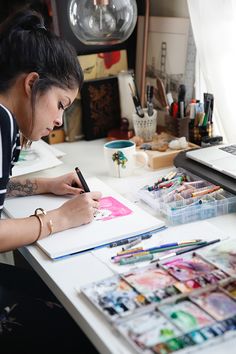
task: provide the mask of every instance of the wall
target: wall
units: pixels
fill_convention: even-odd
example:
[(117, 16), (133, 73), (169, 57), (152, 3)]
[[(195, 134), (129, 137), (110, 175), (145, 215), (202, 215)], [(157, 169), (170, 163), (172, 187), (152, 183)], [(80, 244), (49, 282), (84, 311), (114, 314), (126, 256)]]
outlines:
[(177, 17), (183, 17), (188, 18), (189, 16), (187, 4), (187, 0), (150, 0), (150, 11), (151, 15), (156, 16)]
[[(150, 16), (172, 17), (176, 17), (189, 18), (189, 13), (188, 9), (187, 0), (150, 0)], [(187, 51), (186, 66), (185, 76), (183, 82), (186, 86), (186, 102), (188, 102), (191, 98), (195, 97), (194, 87), (195, 79), (195, 69), (196, 49), (193, 36), (191, 25), (190, 25)], [(141, 0), (137, 0), (137, 2), (142, 1), (143, 10), (145, 6), (145, 0)]]

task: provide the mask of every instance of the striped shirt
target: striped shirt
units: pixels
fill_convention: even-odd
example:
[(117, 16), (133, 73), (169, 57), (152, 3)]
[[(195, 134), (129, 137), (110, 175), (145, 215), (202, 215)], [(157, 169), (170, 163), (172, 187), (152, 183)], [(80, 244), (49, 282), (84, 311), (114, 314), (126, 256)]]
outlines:
[(11, 112), (6, 108), (0, 104), (0, 217), (2, 211), (6, 193), (9, 178), (12, 174), (12, 168), (14, 164), (18, 159), (21, 147), (20, 146), (20, 141), (19, 130), (15, 119)]

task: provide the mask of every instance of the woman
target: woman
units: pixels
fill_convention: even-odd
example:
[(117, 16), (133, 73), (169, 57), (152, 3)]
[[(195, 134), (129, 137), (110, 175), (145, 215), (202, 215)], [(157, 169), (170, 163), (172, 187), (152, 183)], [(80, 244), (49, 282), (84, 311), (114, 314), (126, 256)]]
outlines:
[[(30, 217), (19, 219), (0, 219), (0, 252), (11, 250), (26, 245), (33, 243), (56, 232), (91, 222), (94, 214), (99, 205), (100, 192), (82, 193), (82, 186), (76, 172), (52, 179), (42, 178), (10, 178), (13, 167), (18, 158), (21, 146), (47, 135), (55, 128), (62, 125), (62, 118), (64, 110), (70, 106), (76, 97), (83, 80), (83, 75), (75, 53), (71, 46), (60, 38), (46, 30), (42, 16), (38, 13), (28, 9), (24, 9), (17, 12), (0, 25), (0, 200), (0, 211), (3, 207), (5, 196), (23, 196), (35, 194), (50, 193), (59, 195), (70, 194), (75, 196), (56, 209), (46, 212), (39, 207)], [(25, 337), (31, 338), (48, 336), (53, 337), (53, 329), (48, 333), (49, 323), (57, 326), (56, 343), (62, 343), (65, 338), (78, 334), (79, 330), (46, 287), (40, 281), (36, 274), (7, 266), (1, 264), (0, 271), (0, 343), (3, 339), (12, 344), (11, 337), (23, 338), (18, 344), (23, 343), (25, 353), (30, 346), (25, 344)], [(37, 312), (38, 303), (33, 299), (36, 293), (38, 298), (43, 297), (56, 304), (54, 314), (49, 311), (44, 314), (42, 301)], [(37, 327), (32, 329), (32, 320), (41, 318)], [(28, 350), (32, 353), (36, 353), (39, 343), (33, 348)], [(57, 349), (61, 352), (63, 345), (59, 344)], [(22, 301), (28, 296), (26, 304)], [(69, 325), (68, 331), (63, 330)], [(13, 353), (11, 345), (9, 352)], [(19, 293), (18, 299), (15, 292)]]

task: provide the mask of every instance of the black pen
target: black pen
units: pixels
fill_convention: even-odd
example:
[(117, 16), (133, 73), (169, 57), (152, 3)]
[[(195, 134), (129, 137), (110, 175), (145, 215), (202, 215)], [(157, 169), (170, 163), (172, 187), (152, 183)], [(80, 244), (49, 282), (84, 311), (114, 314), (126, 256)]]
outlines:
[(185, 253), (194, 251), (203, 247), (205, 247), (221, 241), (220, 239), (217, 239), (210, 241), (202, 244), (190, 247), (189, 247), (185, 249), (174, 252), (172, 252), (164, 256), (156, 258), (151, 261), (151, 263), (156, 262), (158, 262), (174, 256), (177, 256)]
[(185, 114), (185, 102), (186, 88), (184, 84), (182, 84), (179, 86), (178, 95), (178, 117), (180, 118), (184, 118)]
[(75, 169), (75, 170), (77, 174), (77, 175), (79, 178), (84, 191), (85, 192), (90, 192), (90, 190), (80, 170), (77, 166)]

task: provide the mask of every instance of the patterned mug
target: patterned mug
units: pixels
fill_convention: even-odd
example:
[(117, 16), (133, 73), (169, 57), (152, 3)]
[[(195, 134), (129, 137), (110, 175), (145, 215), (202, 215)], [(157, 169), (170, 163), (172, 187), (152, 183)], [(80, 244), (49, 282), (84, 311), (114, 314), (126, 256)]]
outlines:
[(119, 178), (126, 177), (132, 175), (137, 168), (144, 167), (148, 165), (148, 157), (146, 153), (142, 151), (136, 151), (136, 146), (134, 142), (130, 140), (116, 140), (108, 142), (104, 146), (104, 154), (108, 171), (110, 176)]

